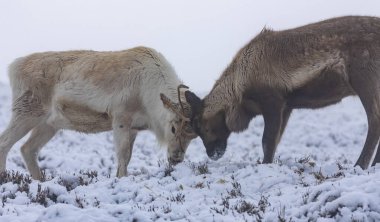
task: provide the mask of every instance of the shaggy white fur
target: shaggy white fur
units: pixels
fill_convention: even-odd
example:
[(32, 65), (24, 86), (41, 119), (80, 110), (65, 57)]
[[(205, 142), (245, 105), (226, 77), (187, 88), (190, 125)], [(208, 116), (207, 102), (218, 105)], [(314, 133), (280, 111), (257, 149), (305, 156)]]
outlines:
[(181, 117), (164, 107), (163, 102), (159, 99), (162, 93), (174, 103), (178, 100), (177, 87), (182, 84), (169, 62), (159, 53), (152, 49), (144, 47), (138, 47), (128, 50), (112, 52), (80, 51), (54, 52), (37, 53), (18, 59), (9, 66), (9, 76), (13, 94), (12, 117), (8, 127), (0, 137), (0, 171), (6, 171), (6, 156), (13, 145), (31, 130), (31, 136), (21, 148), (24, 159), (33, 178), (40, 179), (41, 173), (37, 163), (37, 156), (40, 149), (61, 129), (69, 129), (87, 133), (95, 133), (104, 131), (113, 130), (118, 162), (117, 177), (127, 176), (127, 166), (130, 160), (134, 141), (138, 131), (146, 129), (151, 130), (156, 136), (160, 143), (168, 145), (168, 158), (176, 162), (182, 161), (187, 147), (194, 135), (174, 133), (181, 123)]

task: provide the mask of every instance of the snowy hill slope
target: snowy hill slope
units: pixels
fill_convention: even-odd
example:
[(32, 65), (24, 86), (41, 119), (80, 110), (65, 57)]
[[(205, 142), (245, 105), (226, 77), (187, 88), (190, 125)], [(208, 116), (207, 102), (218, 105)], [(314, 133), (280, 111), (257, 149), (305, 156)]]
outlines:
[[(67, 131), (59, 132), (42, 150), (39, 157), (39, 165), (45, 169), (47, 182), (32, 181), (27, 174), (20, 152), (21, 143), (17, 143), (9, 153), (7, 161), (8, 174), (0, 174), (0, 195), (2, 202), (0, 221), (190, 221), (380, 221), (380, 165), (365, 171), (353, 166), (363, 146), (367, 129), (365, 113), (358, 99), (349, 98), (337, 105), (313, 111), (307, 110), (296, 110), (290, 119), (288, 127), (276, 153), (276, 163), (265, 165), (259, 163), (262, 158), (261, 141), (263, 122), (261, 117), (254, 119), (246, 132), (230, 136), (227, 152), (221, 159), (215, 162), (208, 159), (200, 139), (193, 140), (189, 148), (184, 162), (172, 167), (166, 163), (165, 150), (159, 147), (153, 135), (148, 132), (141, 133), (136, 140), (129, 169), (130, 176), (119, 179), (115, 178), (116, 169), (115, 156), (111, 133), (88, 135)], [(8, 86), (0, 85), (0, 131), (4, 130), (10, 118), (10, 90)]]

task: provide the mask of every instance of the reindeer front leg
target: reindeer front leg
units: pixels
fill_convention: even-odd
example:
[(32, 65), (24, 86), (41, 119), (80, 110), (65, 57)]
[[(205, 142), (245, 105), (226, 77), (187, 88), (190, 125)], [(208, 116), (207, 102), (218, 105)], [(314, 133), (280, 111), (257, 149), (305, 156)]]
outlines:
[(127, 167), (131, 158), (133, 146), (138, 131), (132, 128), (130, 119), (122, 120), (126, 118), (116, 118), (113, 122), (113, 128), (114, 142), (116, 150), (118, 164), (116, 176), (120, 178), (120, 177), (127, 176)]
[(280, 142), (280, 141), (282, 137), (286, 127), (292, 111), (292, 109), (288, 107), (285, 107), (282, 112), (281, 127), (279, 142)]
[(265, 126), (262, 140), (262, 144), (264, 155), (263, 163), (273, 163), (274, 156), (276, 149), (286, 125), (288, 119), (290, 115), (290, 111), (285, 111), (283, 107), (271, 107), (269, 110), (269, 106), (263, 114)]

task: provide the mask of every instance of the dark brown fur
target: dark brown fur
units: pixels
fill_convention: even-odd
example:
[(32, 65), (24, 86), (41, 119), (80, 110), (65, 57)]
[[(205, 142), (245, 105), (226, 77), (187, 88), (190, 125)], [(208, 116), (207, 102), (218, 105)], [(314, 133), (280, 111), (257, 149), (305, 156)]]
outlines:
[[(263, 115), (265, 124), (264, 134), (262, 139), (264, 155), (264, 163), (272, 163), (277, 146), (283, 133), (292, 110), (296, 108), (319, 108), (339, 102), (342, 98), (352, 95), (358, 95), (366, 111), (368, 119), (368, 134), (364, 147), (356, 164), (364, 169), (368, 167), (380, 137), (380, 19), (375, 17), (349, 16), (331, 19), (293, 29), (282, 31), (273, 31), (265, 29), (249, 43), (241, 49), (216, 83), (211, 91), (202, 101), (194, 94), (190, 92), (186, 94), (188, 101), (192, 104), (194, 116), (192, 120), (193, 126), (202, 139), (210, 157), (216, 159), (222, 156), (226, 148), (227, 140), (231, 132), (238, 132), (246, 129), (251, 119), (257, 115)], [(380, 152), (378, 150), (373, 164), (380, 162)]]

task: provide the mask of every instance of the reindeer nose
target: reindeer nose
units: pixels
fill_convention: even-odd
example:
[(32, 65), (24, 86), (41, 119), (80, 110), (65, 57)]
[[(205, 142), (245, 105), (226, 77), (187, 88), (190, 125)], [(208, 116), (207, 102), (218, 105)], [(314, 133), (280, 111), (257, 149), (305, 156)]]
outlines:
[(175, 165), (183, 161), (183, 158), (174, 158), (170, 157), (169, 156), (168, 161), (170, 164)]
[(218, 155), (217, 152), (211, 151), (213, 152), (207, 152), (209, 158), (215, 161), (219, 159), (221, 156)]
[(219, 159), (224, 155), (225, 151), (213, 151), (211, 152), (207, 152), (209, 158), (215, 161)]
[(206, 145), (206, 152), (209, 158), (213, 160), (217, 160), (221, 158), (224, 154), (226, 149), (226, 143), (222, 141), (213, 141), (215, 142), (211, 142)]
[(171, 153), (169, 157), (168, 158), (169, 163), (173, 164), (174, 165), (175, 165), (183, 161), (184, 159), (184, 153), (179, 151)]

